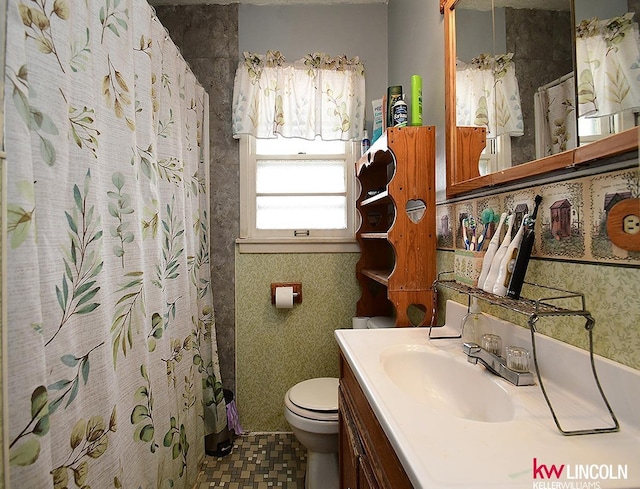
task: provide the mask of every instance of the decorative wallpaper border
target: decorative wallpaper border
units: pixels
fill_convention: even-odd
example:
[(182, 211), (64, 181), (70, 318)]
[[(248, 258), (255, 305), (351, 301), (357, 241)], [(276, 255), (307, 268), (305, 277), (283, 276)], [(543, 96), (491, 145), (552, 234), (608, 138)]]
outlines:
[[(488, 196), (475, 198), (457, 203), (437, 205), (437, 238), (438, 248), (443, 250), (464, 249), (462, 233), (462, 220), (470, 216), (479, 219), (484, 209), (491, 208), (497, 214), (506, 211), (516, 214), (516, 225), (520, 222), (524, 214), (533, 210), (535, 195), (543, 196), (536, 226), (536, 240), (532, 256), (539, 258), (602, 264), (606, 263), (622, 265), (640, 265), (640, 253), (623, 250), (609, 240), (606, 231), (606, 221), (609, 210), (619, 201), (631, 197), (640, 197), (640, 170), (633, 168), (615, 172), (587, 177)], [(493, 231), (491, 227), (485, 241), (490, 239)], [(517, 226), (511, 232), (515, 234)]]

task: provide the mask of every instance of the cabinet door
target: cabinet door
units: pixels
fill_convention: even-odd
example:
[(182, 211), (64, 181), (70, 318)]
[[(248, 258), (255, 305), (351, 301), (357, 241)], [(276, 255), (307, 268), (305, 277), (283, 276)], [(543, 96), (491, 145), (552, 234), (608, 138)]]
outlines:
[(348, 409), (343, 400), (342, 396), (340, 396), (339, 413), (339, 435), (340, 445), (339, 443), (340, 487), (343, 489), (358, 489), (358, 480), (360, 451), (360, 447), (352, 420), (352, 414)]
[(381, 489), (381, 486), (376, 479), (368, 459), (361, 457), (359, 467), (359, 489)]

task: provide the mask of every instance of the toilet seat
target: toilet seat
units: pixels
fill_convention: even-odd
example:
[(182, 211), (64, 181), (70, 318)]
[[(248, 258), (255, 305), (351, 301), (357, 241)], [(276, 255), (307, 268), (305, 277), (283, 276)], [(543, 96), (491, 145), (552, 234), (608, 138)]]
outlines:
[(334, 422), (338, 420), (338, 386), (339, 380), (336, 378), (316, 378), (301, 382), (290, 388), (285, 397), (285, 405), (292, 412), (299, 416), (313, 420)]

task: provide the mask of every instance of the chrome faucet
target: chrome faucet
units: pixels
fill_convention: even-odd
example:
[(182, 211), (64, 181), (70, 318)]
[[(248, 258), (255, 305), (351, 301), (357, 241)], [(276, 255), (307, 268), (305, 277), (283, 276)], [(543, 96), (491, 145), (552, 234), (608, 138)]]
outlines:
[(467, 356), (468, 363), (476, 364), (479, 362), (485, 366), (490, 371), (517, 386), (531, 385), (535, 384), (534, 375), (530, 372), (521, 372), (512, 370), (507, 367), (505, 359), (484, 349), (475, 343), (469, 342), (463, 343), (463, 351)]

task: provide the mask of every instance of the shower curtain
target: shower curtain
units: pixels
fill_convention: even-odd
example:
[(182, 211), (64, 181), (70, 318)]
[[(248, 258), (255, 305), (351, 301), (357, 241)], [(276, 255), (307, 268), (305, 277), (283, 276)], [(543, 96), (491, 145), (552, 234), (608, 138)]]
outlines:
[(577, 146), (577, 132), (575, 112), (575, 80), (572, 72), (544, 86), (539, 87), (534, 94), (534, 104), (536, 148), (536, 157), (541, 158), (562, 152)]
[(147, 3), (139, 0), (9, 0), (5, 89), (8, 184), (8, 381), (10, 473), (13, 488), (184, 488), (193, 486), (204, 451), (204, 435), (221, 431), (227, 420), (217, 357), (209, 263), (208, 174), (208, 98)]

